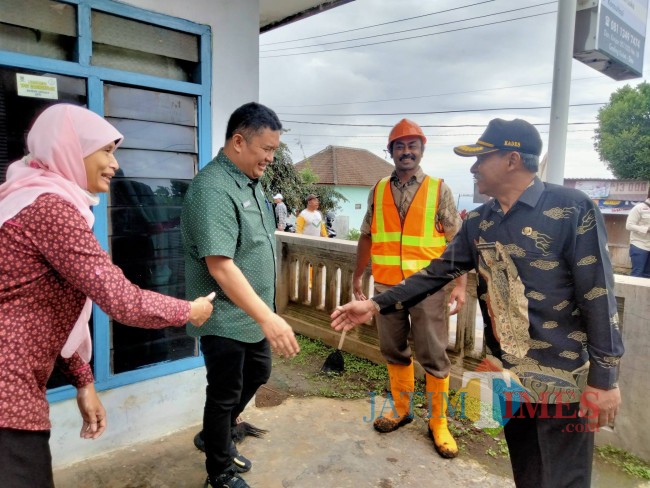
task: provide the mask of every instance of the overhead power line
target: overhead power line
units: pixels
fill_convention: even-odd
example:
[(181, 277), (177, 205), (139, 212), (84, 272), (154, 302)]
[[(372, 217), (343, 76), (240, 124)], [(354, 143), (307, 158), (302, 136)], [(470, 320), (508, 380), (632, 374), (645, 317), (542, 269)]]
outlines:
[(320, 53), (341, 50), (357, 48), (383, 44), (426, 37), (467, 30), (487, 26), (537, 17), (544, 15), (552, 14), (558, 12), (555, 10), (552, 11), (508, 19), (467, 27), (452, 29), (445, 31), (414, 36), (370, 43), (360, 44), (352, 46), (345, 46), (337, 48), (325, 49), (313, 51), (308, 51), (300, 53), (284, 54), (280, 54), (268, 56), (260, 56), (260, 59), (264, 59), (280, 57), (295, 56)]
[[(317, 136), (340, 137), (385, 137), (385, 135), (363, 134), (356, 134), (352, 136), (348, 135), (315, 134), (299, 134), (291, 132), (287, 132), (284, 136), (312, 136), (317, 137)], [(424, 125), (420, 127), (435, 128), (485, 128), (486, 124), (460, 124), (456, 125)], [(585, 125), (593, 125), (599, 123), (596, 121), (582, 121), (578, 122), (568, 122), (568, 125), (572, 126)], [(532, 123), (536, 126), (547, 126), (551, 124), (548, 122)], [(284, 122), (291, 122), (289, 121), (281, 120)], [(386, 127), (392, 127), (391, 125)]]
[[(289, 120), (281, 119), (281, 122), (286, 123), (290, 123), (310, 125), (336, 126), (345, 127), (373, 127), (392, 128), (395, 124), (362, 124), (340, 123), (317, 122), (301, 121)], [(447, 125), (435, 125), (419, 124), (420, 127), (429, 128), (438, 128), (469, 127), (485, 127), (485, 124), (476, 125), (468, 124), (459, 126)], [(548, 125), (548, 123), (531, 123), (534, 125)], [(590, 122), (581, 122), (575, 124), (590, 124)]]
[[(491, 108), (469, 109), (463, 109), (439, 111), (415, 112), (406, 111), (395, 113), (351, 113), (332, 114), (310, 113), (296, 113), (276, 112), (281, 115), (320, 117), (330, 117), (375, 116), (391, 116), (414, 115), (422, 115), (445, 114), (455, 113), (478, 112), (503, 111), (526, 110), (550, 109), (550, 106), (539, 106), (535, 107), (503, 107)], [(594, 106), (607, 104), (605, 102), (570, 104), (569, 107)]]
[[(387, 134), (372, 135), (368, 134), (350, 135), (315, 134), (288, 133), (282, 136), (285, 138), (292, 137), (310, 137), (333, 138), (348, 138), (352, 139), (361, 138), (387, 138)], [(426, 137), (444, 137), (467, 136), (473, 136), (480, 135), (480, 132), (475, 132), (471, 133), (457, 133), (435, 134), (425, 134)], [(566, 133), (589, 132), (593, 132), (593, 129), (577, 129), (568, 131)], [(547, 123), (545, 124), (532, 124), (535, 125), (548, 125)], [(541, 133), (547, 133), (547, 131), (538, 131)], [(479, 127), (485, 128), (485, 124)]]
[(425, 26), (384, 33), (361, 37), (337, 41), (332, 41), (301, 46), (289, 47), (275, 49), (261, 50), (260, 53), (265, 53), (281, 51), (288, 51), (292, 50), (323, 46), (334, 44), (340, 44), (346, 42), (351, 42), (376, 38), (416, 31), (421, 31), (422, 29), (426, 29), (456, 24), (473, 20), (482, 19), (499, 15), (509, 13), (525, 10), (529, 10), (534, 8), (557, 3), (554, 1), (553, 1), (540, 4), (495, 12), (462, 19)]
[[(508, 89), (544, 85), (548, 85), (552, 83), (552, 81), (545, 82), (506, 86), (464, 91), (425, 95), (374, 100), (345, 102), (318, 104), (288, 105), (274, 105), (275, 108), (281, 107), (288, 108), (319, 107), (362, 104), (395, 101), (411, 100), (416, 99), (465, 94)], [(571, 82), (593, 79), (602, 79), (602, 76), (592, 76), (572, 79)]]
[(362, 30), (407, 21), (425, 17), (449, 12), (465, 8), (474, 7), (483, 4), (492, 2), (496, 0), (485, 0), (485, 1), (435, 12), (386, 22), (336, 32), (332, 33), (289, 40), (261, 44), (260, 47), (289, 43), (325, 37)]

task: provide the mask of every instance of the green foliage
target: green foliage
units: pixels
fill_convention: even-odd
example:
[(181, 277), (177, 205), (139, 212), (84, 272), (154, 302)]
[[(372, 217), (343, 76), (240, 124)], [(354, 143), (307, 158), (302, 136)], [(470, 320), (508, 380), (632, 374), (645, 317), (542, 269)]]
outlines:
[(598, 117), (599, 126), (595, 131), (594, 146), (601, 159), (618, 179), (628, 179), (650, 180), (650, 84), (644, 82), (634, 87), (627, 85), (619, 89), (611, 95), (609, 103), (599, 110)]
[(306, 196), (311, 193), (317, 194), (320, 201), (320, 209), (323, 214), (330, 210), (336, 211), (339, 207), (338, 201), (348, 201), (345, 197), (330, 186), (317, 186), (318, 177), (309, 167), (297, 172), (293, 163), (289, 148), (286, 144), (281, 142), (279, 147), (275, 154), (274, 162), (266, 168), (265, 172), (261, 179), (262, 184), (268, 194), (269, 198), (278, 193), (282, 194), (288, 211), (295, 214), (306, 208)]
[(358, 241), (359, 240), (361, 235), (360, 230), (355, 228), (351, 228), (346, 238), (348, 240), (354, 241)]
[(274, 162), (267, 167), (261, 179), (261, 183), (267, 192), (269, 198), (278, 193), (282, 194), (284, 198), (284, 202), (290, 212), (298, 209), (302, 207), (302, 182), (298, 173), (292, 161), (287, 145), (281, 142), (279, 147), (275, 154)]
[(608, 445), (603, 446), (597, 446), (596, 451), (600, 458), (623, 469), (627, 473), (641, 479), (650, 480), (650, 464), (649, 464), (640, 458), (624, 450)]
[(333, 348), (326, 345), (322, 341), (295, 334), (301, 350), (300, 354), (291, 359), (278, 359), (299, 365), (305, 369), (304, 376), (314, 384), (313, 394), (330, 398), (346, 398), (351, 399), (368, 398), (370, 392), (381, 394), (388, 380), (388, 374), (385, 365), (378, 365), (366, 359), (355, 356), (342, 351), (345, 366), (343, 374), (321, 374), (318, 369), (313, 369), (315, 364), (319, 369), (330, 354), (334, 352)]
[(335, 212), (339, 209), (338, 201), (348, 201), (345, 197), (334, 189), (331, 185), (318, 185), (318, 176), (311, 168), (309, 161), (306, 166), (299, 173), (303, 187), (303, 205), (301, 209), (306, 208), (306, 197), (310, 194), (314, 194), (318, 196), (320, 204), (319, 209), (324, 214), (331, 210)]

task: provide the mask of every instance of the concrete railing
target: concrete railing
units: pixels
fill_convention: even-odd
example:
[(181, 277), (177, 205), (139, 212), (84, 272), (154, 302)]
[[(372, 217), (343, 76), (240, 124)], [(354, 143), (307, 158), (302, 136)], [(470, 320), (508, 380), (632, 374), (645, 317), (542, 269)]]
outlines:
[[(326, 239), (279, 232), (275, 234), (277, 241), (278, 282), (276, 301), (279, 313), (291, 324), (295, 331), (309, 337), (318, 339), (334, 347), (338, 345), (340, 334), (331, 329), (329, 316), (336, 306), (352, 300), (352, 276), (356, 263), (356, 242), (334, 239)], [(623, 407), (612, 431), (601, 431), (597, 437), (597, 443), (609, 443), (634, 453), (646, 459), (650, 459), (650, 445), (645, 439), (650, 430), (650, 409), (646, 405), (650, 383), (646, 358), (650, 349), (650, 280), (617, 275), (615, 292), (618, 302), (626, 354), (622, 361), (619, 382), (623, 399)], [(452, 364), (451, 377), (451, 388), (459, 388), (464, 371), (473, 371), (484, 356), (483, 325), (476, 294), (476, 276), (471, 272), (468, 282), (466, 304), (458, 315), (449, 317), (449, 343), (447, 351)], [(380, 353), (376, 327), (373, 320), (348, 333), (343, 347), (344, 351), (380, 363), (385, 363)], [(362, 283), (367, 296), (372, 296), (372, 278), (368, 268)]]

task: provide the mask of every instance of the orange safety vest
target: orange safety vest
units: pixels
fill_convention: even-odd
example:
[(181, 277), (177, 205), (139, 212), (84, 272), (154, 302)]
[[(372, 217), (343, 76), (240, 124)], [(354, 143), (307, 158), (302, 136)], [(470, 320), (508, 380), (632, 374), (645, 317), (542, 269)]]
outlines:
[(394, 200), (389, 177), (384, 178), (377, 183), (374, 193), (374, 209), (371, 227), (371, 251), (372, 273), (375, 281), (383, 284), (394, 285), (428, 265), (432, 259), (439, 257), (446, 248), (445, 233), (437, 229), (436, 220), (440, 191), (442, 180), (426, 176), (416, 193), (405, 216), (403, 227)]

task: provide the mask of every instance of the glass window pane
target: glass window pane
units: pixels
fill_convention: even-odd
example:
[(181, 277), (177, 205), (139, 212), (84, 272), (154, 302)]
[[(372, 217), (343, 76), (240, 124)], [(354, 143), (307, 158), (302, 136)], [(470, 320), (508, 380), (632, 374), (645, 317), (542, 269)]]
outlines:
[[(168, 219), (173, 209), (180, 208), (183, 197), (191, 180), (178, 180), (137, 178), (123, 178), (116, 176), (111, 183), (110, 200), (110, 209), (118, 211), (129, 210), (143, 214), (142, 218), (149, 222), (158, 222), (162, 219)], [(118, 234), (126, 229), (121, 227), (113, 230)], [(115, 217), (111, 211), (111, 218)]]
[(171, 29), (124, 18), (98, 11), (92, 11), (93, 49), (92, 64), (104, 66), (185, 81), (195, 81), (198, 75), (199, 47), (199, 36), (177, 31)]
[(120, 131), (126, 137), (120, 148), (147, 149), (166, 151), (197, 153), (197, 139), (196, 128), (178, 125), (155, 123), (142, 120), (130, 120), (107, 117), (106, 119)]
[[(64, 102), (85, 106), (86, 102), (86, 80), (55, 74), (20, 69), (0, 67), (0, 183), (4, 182), (7, 166), (12, 162), (26, 155), (26, 138), (27, 132), (37, 114), (52, 104)], [(16, 78), (17, 74), (27, 74), (47, 77), (56, 79), (58, 100), (18, 96)]]
[(3, 50), (57, 59), (73, 60), (76, 43), (76, 6), (48, 0), (2, 0), (2, 8), (0, 8), (0, 49)]
[(197, 127), (197, 110), (195, 97), (179, 95), (123, 86), (110, 85), (105, 88), (106, 106), (111, 108), (105, 112), (105, 116), (117, 118), (143, 120), (172, 124), (192, 126)]
[(127, 149), (119, 148), (115, 154), (120, 167), (121, 176), (133, 178), (135, 177), (154, 178), (159, 175), (163, 174), (171, 178), (186, 179), (190, 179), (194, 176), (197, 166), (197, 158), (196, 154), (145, 150)]
[[(105, 85), (105, 113), (121, 117), (107, 117), (125, 136), (125, 141), (115, 155), (121, 167), (111, 183), (108, 210), (110, 248), (113, 260), (123, 271), (126, 277), (142, 288), (181, 298), (185, 296), (184, 262), (180, 231), (180, 217), (183, 197), (195, 172), (197, 158), (196, 127), (192, 125), (182, 125), (182, 121), (196, 121), (196, 113), (188, 112), (188, 107), (195, 111), (196, 103), (194, 97), (180, 96), (174, 101), (174, 94)], [(161, 330), (136, 329), (112, 320), (112, 372), (118, 373), (153, 364), (198, 355), (197, 342), (185, 334), (184, 328), (168, 328)], [(154, 101), (159, 94), (161, 98), (151, 106), (146, 100)]]

